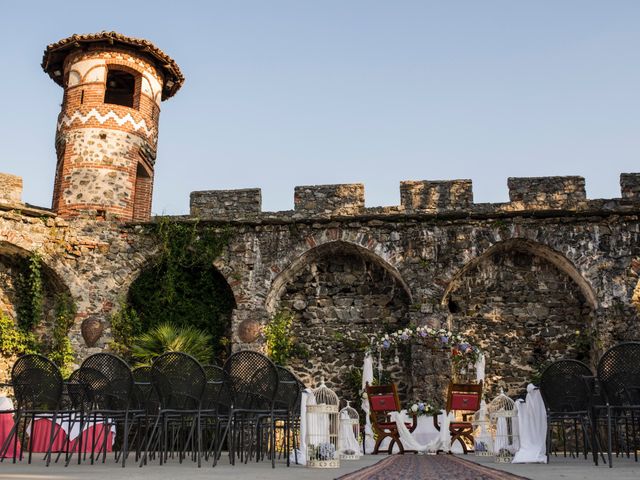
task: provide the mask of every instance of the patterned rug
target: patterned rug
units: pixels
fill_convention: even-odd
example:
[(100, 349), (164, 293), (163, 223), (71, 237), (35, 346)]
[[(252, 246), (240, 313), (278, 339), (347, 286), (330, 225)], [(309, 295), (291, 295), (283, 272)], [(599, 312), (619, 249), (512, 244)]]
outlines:
[(512, 480), (525, 478), (490, 468), (450, 455), (418, 455), (408, 454), (406, 455), (393, 455), (371, 466), (340, 477), (336, 480), (432, 480), (445, 479), (468, 480)]

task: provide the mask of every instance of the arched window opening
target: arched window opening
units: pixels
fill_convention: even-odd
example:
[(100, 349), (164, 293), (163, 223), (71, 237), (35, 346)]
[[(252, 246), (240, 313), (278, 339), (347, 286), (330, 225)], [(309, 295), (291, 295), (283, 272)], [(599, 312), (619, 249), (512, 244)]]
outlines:
[(133, 74), (120, 70), (109, 70), (107, 76), (105, 95), (104, 99), (104, 103), (120, 105), (132, 108), (134, 107), (135, 81), (135, 78)]
[(149, 173), (141, 163), (138, 163), (136, 174), (135, 184), (134, 203), (133, 220), (140, 221), (146, 221), (150, 218), (151, 210), (152, 180)]

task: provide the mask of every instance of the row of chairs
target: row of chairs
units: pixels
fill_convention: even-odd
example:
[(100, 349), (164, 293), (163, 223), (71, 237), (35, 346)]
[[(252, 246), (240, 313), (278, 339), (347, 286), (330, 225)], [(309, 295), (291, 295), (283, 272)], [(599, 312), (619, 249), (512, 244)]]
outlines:
[(640, 445), (640, 342), (624, 342), (613, 347), (606, 351), (599, 360), (595, 376), (587, 364), (574, 360), (561, 360), (553, 363), (543, 371), (539, 387), (547, 409), (548, 430), (547, 447), (547, 459), (553, 449), (553, 438), (560, 439), (566, 456), (568, 439), (577, 455), (581, 450), (586, 458), (590, 450), (597, 466), (599, 456), (604, 458), (602, 445), (606, 445), (608, 465), (612, 466), (613, 453), (629, 456), (632, 451), (637, 462)]
[[(17, 359), (12, 370), (11, 381), (16, 401), (13, 427), (0, 448), (0, 458), (4, 458), (7, 451), (17, 452), (18, 441), (23, 445), (28, 435), (28, 462), (33, 454), (34, 426), (38, 420), (47, 419), (51, 424), (45, 458), (47, 466), (53, 459), (53, 453), (57, 453), (56, 462), (64, 455), (67, 466), (75, 453), (79, 463), (88, 456), (92, 464), (101, 458), (104, 463), (111, 448), (109, 431), (115, 429), (116, 459), (124, 467), (131, 450), (135, 449), (135, 457), (141, 467), (155, 457), (162, 463), (177, 455), (180, 462), (189, 457), (200, 466), (203, 458), (216, 464), (225, 445), (232, 465), (238, 459), (246, 462), (253, 458), (260, 460), (268, 456), (275, 467), (277, 428), (283, 431), (283, 449), (288, 461), (292, 435), (299, 425), (299, 408), (301, 391), (304, 387), (295, 375), (258, 352), (240, 351), (230, 356), (223, 366), (202, 365), (192, 357), (182, 352), (168, 352), (158, 357), (150, 367), (130, 368), (125, 361), (109, 353), (90, 355), (65, 383), (55, 363), (40, 355), (25, 355)], [(91, 429), (92, 435), (66, 436), (63, 447), (54, 452), (62, 431), (54, 425), (64, 425), (67, 432)], [(22, 459), (24, 454), (20, 451), (12, 460)]]

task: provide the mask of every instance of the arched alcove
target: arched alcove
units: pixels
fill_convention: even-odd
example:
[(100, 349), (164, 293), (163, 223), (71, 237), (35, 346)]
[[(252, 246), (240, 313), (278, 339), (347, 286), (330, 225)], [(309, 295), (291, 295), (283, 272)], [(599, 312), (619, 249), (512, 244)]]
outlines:
[(126, 299), (128, 306), (134, 309), (139, 320), (138, 331), (144, 332), (159, 324), (168, 322), (178, 326), (190, 325), (211, 334), (213, 338), (212, 346), (217, 357), (224, 358), (228, 352), (231, 333), (231, 315), (236, 306), (235, 297), (225, 277), (212, 265), (196, 265), (189, 267), (180, 268), (167, 275), (165, 263), (157, 264), (150, 262), (130, 284)]
[[(50, 356), (55, 362), (60, 362), (61, 358), (57, 357), (56, 340), (53, 333), (56, 322), (56, 314), (60, 315), (62, 305), (69, 305), (68, 301), (71, 297), (69, 289), (57, 273), (40, 256), (35, 263), (33, 253), (11, 243), (0, 241), (0, 315), (10, 318), (17, 330), (34, 333), (39, 352)], [(4, 353), (0, 355), (0, 382), (8, 381), (12, 364), (15, 359), (15, 354)], [(66, 315), (72, 315), (73, 311), (67, 310)], [(66, 321), (73, 321), (73, 318), (66, 318)], [(16, 347), (15, 342), (9, 351)]]
[[(376, 255), (357, 245), (342, 241), (332, 241), (311, 249), (293, 262), (291, 266), (282, 272), (273, 284), (267, 299), (268, 308), (272, 313), (280, 309), (289, 309), (296, 316), (290, 333), (307, 353), (291, 360), (291, 366), (307, 384), (315, 384), (323, 375), (330, 386), (347, 398), (354, 397), (351, 387), (354, 382), (352, 368), (361, 369), (363, 357), (362, 348), (372, 333), (394, 330), (406, 324), (411, 297), (398, 272)], [(410, 384), (410, 371), (406, 361), (402, 360), (399, 364), (386, 365), (385, 369), (405, 392)]]
[(512, 240), (495, 245), (465, 266), (454, 278), (443, 297), (443, 305), (448, 309), (451, 327), (462, 332), (487, 353), (487, 386), (493, 394), (502, 386), (512, 394), (519, 393), (548, 362), (561, 358), (577, 358), (589, 363), (593, 344), (593, 314), (595, 307), (595, 296), (591, 288), (567, 259), (546, 246), (523, 240)]

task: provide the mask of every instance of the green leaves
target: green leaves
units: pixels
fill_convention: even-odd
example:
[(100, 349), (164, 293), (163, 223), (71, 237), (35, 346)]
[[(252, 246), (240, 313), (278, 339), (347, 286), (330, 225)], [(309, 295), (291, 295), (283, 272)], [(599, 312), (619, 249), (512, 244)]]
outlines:
[(264, 328), (263, 333), (266, 341), (267, 351), (267, 355), (277, 364), (282, 365), (286, 365), (291, 357), (295, 355), (296, 351), (296, 347), (294, 339), (291, 333), (291, 328), (294, 318), (293, 314), (287, 310), (279, 310)]
[(55, 316), (52, 342), (50, 346), (49, 358), (59, 366), (64, 377), (67, 377), (71, 372), (71, 365), (75, 359), (73, 350), (68, 335), (69, 330), (73, 324), (76, 312), (76, 307), (69, 295), (64, 294), (60, 294), (56, 296), (55, 311)]
[(13, 320), (7, 315), (0, 313), (0, 353), (6, 356), (19, 355), (29, 353), (36, 353), (38, 349), (38, 343), (35, 335), (31, 332), (23, 330), (16, 325)]
[(42, 259), (37, 252), (32, 254), (29, 258), (25, 260), (21, 272), (16, 281), (17, 308), (16, 309), (18, 324), (23, 331), (31, 331), (38, 327), (42, 320), (43, 316), (43, 306), (44, 298), (42, 272)]
[(131, 349), (132, 356), (137, 360), (139, 365), (150, 365), (156, 357), (166, 352), (183, 352), (191, 355), (202, 363), (208, 363), (211, 359), (213, 355), (213, 350), (211, 344), (212, 336), (206, 332), (190, 326), (178, 327), (170, 323), (162, 323), (149, 331), (133, 339), (133, 343)]

